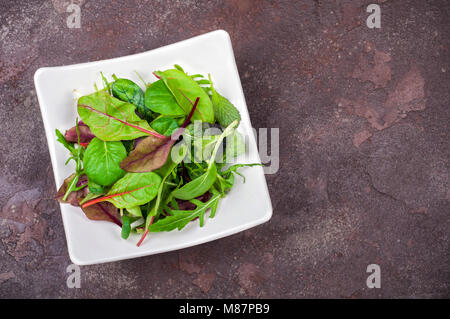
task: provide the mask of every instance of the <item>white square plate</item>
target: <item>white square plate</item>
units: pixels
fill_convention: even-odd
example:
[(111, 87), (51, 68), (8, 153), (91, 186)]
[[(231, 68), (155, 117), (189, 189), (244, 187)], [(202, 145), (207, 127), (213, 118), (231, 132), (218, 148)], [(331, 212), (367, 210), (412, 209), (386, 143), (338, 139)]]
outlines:
[[(57, 187), (74, 171), (74, 166), (64, 164), (69, 155), (66, 149), (56, 141), (55, 132), (56, 127), (63, 132), (74, 125), (77, 116), (73, 93), (74, 88), (83, 95), (94, 92), (94, 82), (101, 88), (100, 70), (110, 78), (113, 73), (120, 77), (128, 78), (140, 84), (136, 71), (147, 81), (155, 81), (152, 71), (172, 68), (174, 64), (179, 64), (190, 74), (211, 74), (216, 89), (237, 107), (242, 117), (239, 130), (248, 140), (248, 153), (245, 159), (247, 163), (261, 163), (236, 65), (229, 35), (223, 29), (206, 34), (143, 53), (101, 61), (59, 67), (41, 68), (36, 71), (34, 79), (47, 139)], [(181, 231), (150, 233), (141, 246), (137, 247), (138, 235), (132, 235), (126, 241), (120, 237), (120, 228), (113, 223), (88, 220), (80, 209), (63, 203), (61, 209), (70, 258), (75, 264), (84, 265), (115, 261), (170, 251), (200, 244), (239, 232), (270, 220), (272, 213), (272, 207), (262, 167), (242, 168), (242, 172), (246, 177), (245, 185), (239, 177), (230, 193), (220, 201), (216, 216), (212, 219), (205, 219), (204, 227), (199, 227), (198, 222), (190, 223)]]

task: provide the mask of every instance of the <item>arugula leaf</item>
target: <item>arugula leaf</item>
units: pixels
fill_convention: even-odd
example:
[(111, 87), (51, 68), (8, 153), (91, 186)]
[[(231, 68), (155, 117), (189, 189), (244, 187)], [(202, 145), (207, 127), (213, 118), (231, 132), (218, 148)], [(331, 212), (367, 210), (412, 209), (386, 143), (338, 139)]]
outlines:
[(118, 208), (127, 208), (145, 204), (152, 200), (156, 196), (161, 180), (160, 176), (152, 172), (146, 173), (128, 173), (114, 184), (108, 193), (104, 197), (97, 198), (82, 205), (83, 208), (104, 201), (108, 201), (114, 204)]
[(172, 193), (173, 197), (184, 200), (189, 200), (199, 196), (203, 194), (209, 190), (214, 183), (216, 179), (217, 173), (216, 165), (212, 164), (205, 173), (188, 183)]
[[(150, 225), (153, 223), (154, 219), (159, 213), (161, 206), (163, 189), (164, 189), (166, 179), (171, 175), (174, 170), (183, 159), (186, 155), (187, 150), (184, 144), (177, 144), (174, 148), (173, 156), (169, 157), (165, 165), (157, 170), (157, 172), (162, 177), (162, 181), (159, 187), (155, 203), (147, 215), (143, 234), (140, 240), (136, 246), (140, 246), (148, 233)], [(171, 199), (169, 197), (168, 201)]]
[(105, 141), (115, 141), (136, 139), (138, 137), (151, 135), (160, 138), (166, 138), (160, 134), (151, 130), (147, 122), (139, 118), (135, 113), (135, 106), (129, 103), (121, 101), (111, 96), (106, 91), (100, 91), (92, 94), (81, 97), (78, 101), (78, 112), (84, 123), (86, 123), (94, 134), (99, 138)]
[[(60, 131), (56, 129), (55, 132), (57, 137), (57, 141), (61, 143), (71, 154), (71, 155), (66, 162), (66, 164), (71, 160), (75, 161), (76, 165), (75, 172), (73, 175), (64, 195), (62, 196), (62, 200), (65, 201), (71, 193), (71, 192), (76, 191), (84, 187), (77, 188), (77, 184), (80, 177), (85, 174), (82, 165), (83, 158), (84, 154), (84, 148), (82, 147), (75, 148), (74, 144), (68, 142)], [(79, 134), (78, 125), (77, 123), (76, 127), (78, 139), (78, 143), (80, 143), (79, 138)]]
[[(232, 165), (225, 170), (226, 171), (221, 172), (222, 177), (223, 176), (227, 176), (227, 175), (232, 172), (234, 173), (238, 173), (237, 170), (238, 168), (245, 167), (261, 166), (265, 166), (263, 164), (257, 163), (253, 163), (249, 164), (236, 164)], [(244, 180), (245, 182), (245, 179)]]
[(208, 95), (205, 92), (194, 80), (181, 71), (176, 69), (170, 69), (165, 71), (158, 71), (154, 72), (155, 75), (163, 80), (167, 87), (171, 92), (180, 107), (184, 110), (185, 114), (188, 114), (192, 108), (192, 101), (198, 97), (200, 98), (200, 101), (196, 111), (192, 117), (192, 120), (200, 120), (204, 122), (214, 123), (214, 114), (213, 107)]
[(192, 200), (190, 201), (198, 207), (194, 210), (182, 211), (184, 210), (170, 210), (171, 215), (159, 220), (155, 223), (150, 226), (149, 229), (150, 232), (154, 232), (171, 231), (177, 228), (179, 230), (183, 229), (189, 222), (197, 218), (199, 218), (201, 226), (203, 226), (204, 215), (208, 208), (216, 207), (217, 209), (217, 204), (221, 197), (218, 193), (205, 203), (197, 200)]
[(94, 138), (90, 143), (85, 152), (84, 157), (84, 169), (86, 174), (91, 181), (104, 186), (109, 186), (124, 175), (125, 171), (120, 168), (120, 162), (128, 155), (124, 146), (121, 141), (103, 141), (98, 138)]
[(144, 93), (140, 87), (132, 81), (128, 79), (120, 78), (111, 84), (111, 88), (113, 95), (117, 98), (123, 101), (128, 102), (136, 106), (138, 112), (144, 119), (148, 120), (152, 120), (152, 113), (150, 109), (145, 105), (144, 100)]
[(238, 124), (237, 120), (229, 125), (222, 133), (217, 139), (216, 143), (211, 156), (208, 162), (208, 167), (205, 173), (197, 178), (186, 184), (177, 190), (172, 193), (173, 197), (186, 200), (192, 199), (205, 193), (214, 183), (217, 177), (217, 169), (215, 163), (215, 158), (219, 148), (224, 138), (234, 132), (234, 127)]
[(151, 84), (146, 90), (144, 100), (145, 106), (155, 112), (163, 115), (177, 117), (186, 115), (186, 112), (178, 105), (177, 101), (174, 97), (171, 92), (167, 87), (163, 80), (158, 80)]
[(228, 127), (232, 122), (237, 120), (239, 125), (241, 117), (239, 112), (233, 104), (227, 99), (221, 95), (215, 90), (209, 75), (209, 79), (211, 84), (211, 88), (212, 96), (211, 98), (214, 110), (214, 114), (217, 120), (222, 127)]

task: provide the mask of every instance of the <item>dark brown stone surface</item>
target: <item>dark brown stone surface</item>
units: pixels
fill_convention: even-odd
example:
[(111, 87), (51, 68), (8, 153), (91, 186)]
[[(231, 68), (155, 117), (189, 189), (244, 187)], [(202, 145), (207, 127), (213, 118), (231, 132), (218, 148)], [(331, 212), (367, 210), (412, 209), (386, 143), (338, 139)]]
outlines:
[[(66, 24), (65, 0), (23, 1), (2, 0), (0, 4), (0, 168), (0, 297), (217, 297), (283, 297), (290, 298), (313, 297), (373, 298), (410, 297), (450, 297), (450, 199), (449, 167), (450, 80), (449, 24), (450, 2), (445, 0), (264, 1), (260, 0), (204, 1), (74, 1), (81, 4), (81, 29), (69, 29)], [(224, 29), (230, 33), (252, 123), (256, 127), (280, 127), (280, 171), (266, 177), (274, 208), (273, 218), (266, 224), (227, 238), (184, 250), (136, 259), (81, 268), (81, 289), (68, 289), (66, 267), (70, 264), (58, 205), (53, 199), (56, 188), (33, 82), (33, 74), (39, 67), (64, 65), (110, 58), (146, 51), (216, 29)], [(381, 266), (382, 280), (381, 289), (368, 289), (366, 267), (373, 262)], [(368, 29), (366, 7), (373, 2), (381, 5), (381, 29)]]

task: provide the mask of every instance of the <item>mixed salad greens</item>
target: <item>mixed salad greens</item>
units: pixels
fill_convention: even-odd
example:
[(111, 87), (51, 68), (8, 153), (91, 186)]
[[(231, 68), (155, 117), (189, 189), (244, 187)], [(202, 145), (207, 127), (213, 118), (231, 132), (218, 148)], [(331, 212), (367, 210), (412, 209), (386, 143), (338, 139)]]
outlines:
[(181, 230), (190, 222), (198, 219), (200, 226), (204, 226), (205, 214), (210, 209), (209, 219), (214, 217), (219, 202), (233, 186), (235, 174), (242, 176), (237, 170), (241, 167), (261, 164), (230, 164), (236, 157), (245, 152), (244, 137), (235, 130), (241, 119), (239, 112), (232, 103), (215, 90), (210, 76), (206, 78), (199, 74), (189, 75), (176, 64), (173, 69), (153, 72), (157, 80), (149, 85), (138, 75), (146, 87), (145, 91), (133, 81), (112, 75), (113, 81), (109, 82), (101, 72), (104, 89), (96, 89), (94, 93), (80, 97), (77, 103), (77, 110), (81, 120), (63, 134), (56, 129), (57, 140), (71, 153), (68, 161), (75, 161), (75, 172), (66, 179), (57, 194), (57, 199), (61, 202), (79, 206), (89, 219), (113, 222), (121, 227), (121, 236), (126, 240), (132, 232), (143, 234), (137, 245), (140, 246), (146, 236), (150, 232)]

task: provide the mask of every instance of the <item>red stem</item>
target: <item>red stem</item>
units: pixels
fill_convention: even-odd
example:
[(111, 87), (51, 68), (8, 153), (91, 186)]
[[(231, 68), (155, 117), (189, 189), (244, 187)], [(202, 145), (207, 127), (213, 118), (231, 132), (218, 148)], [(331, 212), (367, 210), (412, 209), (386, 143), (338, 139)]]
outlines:
[(189, 123), (196, 109), (200, 98), (198, 96), (197, 98), (193, 104), (192, 108), (188, 116), (180, 128), (175, 131), (172, 135), (171, 139), (173, 140), (177, 140), (183, 132), (186, 127)]
[(144, 188), (147, 187), (151, 186), (152, 185), (147, 185), (128, 191), (122, 192), (117, 194), (113, 194), (97, 198), (87, 202), (82, 205), (82, 208), (84, 208), (95, 204), (106, 200), (110, 198), (112, 198), (133, 192)]
[(143, 235), (140, 240), (137, 244), (137, 248), (138, 247), (140, 246), (147, 235), (149, 231), (149, 227), (152, 225), (154, 218), (154, 217), (153, 215), (150, 221), (149, 225)]

